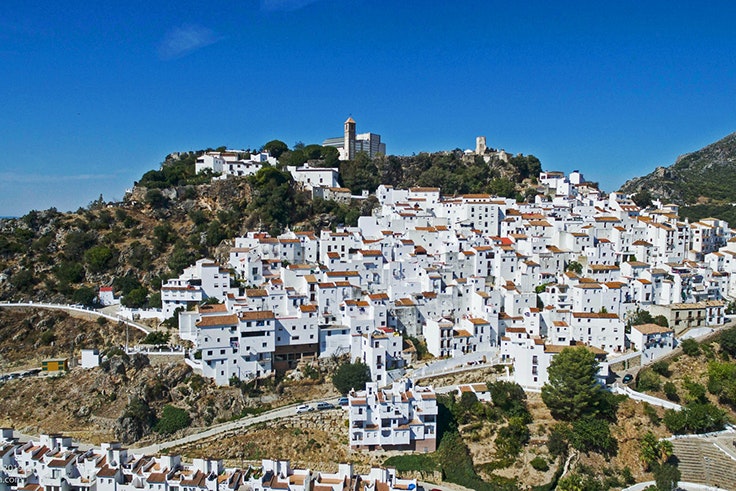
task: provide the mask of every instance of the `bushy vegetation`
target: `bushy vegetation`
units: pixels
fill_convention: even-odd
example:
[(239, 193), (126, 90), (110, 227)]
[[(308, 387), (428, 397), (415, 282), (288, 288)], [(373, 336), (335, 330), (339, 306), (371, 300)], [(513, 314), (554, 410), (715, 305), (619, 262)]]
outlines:
[(640, 440), (640, 458), (644, 466), (645, 470), (649, 470), (654, 467), (665, 464), (671, 457), (673, 453), (673, 446), (671, 442), (667, 440), (660, 440), (649, 430)]
[[(152, 170), (145, 173), (141, 178), (137, 185), (151, 189), (159, 189), (192, 184), (201, 184), (209, 182), (212, 178), (212, 174), (204, 173), (197, 175), (195, 168), (196, 159), (206, 152), (201, 150), (193, 152), (186, 152), (180, 155), (180, 158), (167, 158), (161, 166), (159, 170)], [(155, 205), (159, 206), (162, 204), (157, 202)]]
[[(680, 209), (683, 218), (688, 217), (692, 221), (709, 216), (717, 216), (730, 221), (734, 219), (734, 209), (729, 205), (736, 200), (736, 192), (731, 184), (736, 177), (736, 167), (733, 163), (733, 157), (736, 153), (736, 137), (732, 133), (721, 140), (694, 152), (682, 156), (663, 174), (656, 171), (623, 187), (623, 192), (634, 192), (645, 188), (664, 189), (667, 200), (689, 205)], [(709, 203), (701, 204), (704, 198), (708, 198)]]
[(610, 456), (617, 452), (617, 443), (610, 431), (610, 423), (615, 420), (616, 411), (621, 397), (603, 390), (596, 380), (598, 365), (594, 353), (583, 346), (565, 349), (553, 358), (548, 370), (549, 382), (542, 387), (542, 398), (554, 417), (561, 421), (553, 427), (548, 443), (548, 448), (553, 455), (566, 455), (569, 446), (583, 452), (595, 452)]
[(161, 331), (153, 331), (148, 334), (145, 337), (141, 342), (141, 344), (160, 345), (164, 345), (168, 343), (170, 339), (170, 333), (165, 332)]
[(548, 370), (549, 380), (542, 388), (542, 399), (556, 419), (567, 421), (574, 421), (586, 416), (594, 417), (600, 414), (606, 417), (611, 417), (616, 409), (610, 407), (611, 400), (596, 379), (599, 366), (594, 353), (584, 346), (567, 348), (553, 358)]
[(664, 327), (669, 327), (668, 322), (666, 317), (662, 315), (652, 316), (649, 312), (645, 310), (638, 309), (628, 318), (628, 325), (630, 326), (646, 324), (655, 324)]
[(154, 429), (157, 433), (164, 435), (169, 435), (187, 427), (191, 424), (191, 418), (189, 414), (186, 410), (168, 404), (163, 407), (161, 416), (155, 424)]
[(636, 386), (637, 390), (641, 392), (650, 391), (659, 391), (661, 387), (661, 382), (660, 378), (658, 374), (651, 370), (642, 370), (637, 374), (636, 381)]
[(695, 340), (691, 339), (686, 339), (680, 342), (680, 346), (684, 354), (693, 357), (697, 357), (700, 353), (700, 346)]
[(353, 363), (349, 362), (343, 363), (337, 367), (332, 377), (333, 384), (338, 391), (345, 396), (351, 389), (359, 390), (364, 390), (367, 382), (371, 381), (370, 368), (359, 360)]
[(711, 403), (698, 401), (694, 401), (687, 404), (681, 411), (670, 410), (666, 410), (663, 420), (668, 430), (675, 434), (698, 433), (704, 433), (721, 430), (723, 429), (727, 421), (725, 412)]

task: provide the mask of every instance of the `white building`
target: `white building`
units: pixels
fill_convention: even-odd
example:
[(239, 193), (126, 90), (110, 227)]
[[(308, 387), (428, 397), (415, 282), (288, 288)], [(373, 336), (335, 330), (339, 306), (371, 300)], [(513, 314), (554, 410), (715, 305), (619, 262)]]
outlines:
[(381, 388), (389, 382), (388, 371), (403, 367), (404, 361), (402, 356), (403, 346), (403, 339), (400, 333), (388, 328), (380, 328), (361, 334), (353, 334), (352, 338), (351, 355), (352, 360), (359, 359), (370, 368), (372, 380)]
[(338, 168), (333, 168), (311, 167), (307, 164), (301, 167), (293, 166), (287, 166), (287, 170), (291, 174), (294, 181), (301, 185), (304, 190), (312, 191), (314, 187), (339, 188), (338, 180), (339, 172)]
[(631, 331), (628, 336), (632, 347), (642, 353), (642, 365), (655, 360), (671, 352), (676, 345), (674, 334), (674, 330), (667, 327), (663, 327), (655, 324), (644, 324), (631, 327)]
[(23, 442), (15, 438), (13, 429), (1, 429), (0, 434), (0, 488), (4, 490), (46, 491), (219, 491), (234, 490), (273, 491), (280, 490), (303, 491), (340, 491), (357, 489), (395, 491), (417, 488), (417, 480), (398, 478), (395, 469), (373, 468), (366, 474), (355, 474), (352, 464), (339, 464), (336, 472), (327, 472), (316, 469), (293, 469), (288, 461), (263, 459), (260, 465), (243, 468), (226, 468), (221, 460), (195, 458), (192, 463), (184, 463), (179, 455), (152, 456), (132, 453), (118, 443), (104, 443), (99, 447), (82, 450), (73, 445), (71, 438), (58, 435), (41, 435), (38, 440)]
[(199, 259), (193, 266), (187, 267), (178, 278), (169, 279), (162, 285), (161, 294), (163, 316), (167, 319), (173, 316), (176, 309), (181, 308), (185, 310), (190, 307), (210, 298), (214, 298), (224, 302), (228, 294), (234, 293), (238, 290), (230, 287), (230, 275), (228, 270), (222, 268), (211, 260), (207, 259)]
[(412, 450), (426, 453), (435, 451), (437, 434), (437, 401), (433, 388), (414, 385), (411, 380), (397, 381), (388, 389), (379, 389), (376, 382), (366, 384), (366, 390), (349, 392), (349, 439), (351, 448), (372, 450), (378, 448), (386, 450)]

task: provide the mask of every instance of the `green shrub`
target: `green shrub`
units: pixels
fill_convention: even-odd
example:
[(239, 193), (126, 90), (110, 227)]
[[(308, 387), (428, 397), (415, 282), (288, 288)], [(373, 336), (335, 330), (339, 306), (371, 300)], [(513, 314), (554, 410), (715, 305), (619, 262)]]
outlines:
[(523, 419), (518, 417), (513, 417), (509, 419), (509, 424), (503, 427), (499, 431), (495, 442), (497, 457), (501, 459), (508, 459), (517, 457), (521, 451), (523, 445), (529, 441), (530, 436), (530, 432)]
[(672, 374), (669, 370), (669, 364), (665, 361), (657, 361), (651, 365), (651, 369), (656, 373), (664, 377), (668, 377)]
[(51, 345), (56, 339), (55, 333), (51, 330), (46, 330), (41, 334), (40, 339), (41, 343), (45, 345)]
[(671, 464), (663, 464), (654, 467), (654, 475), (657, 489), (661, 491), (668, 491), (676, 488), (678, 483), (681, 478), (681, 472), (677, 467)]
[[(204, 378), (200, 375), (195, 373), (190, 376), (189, 381), (189, 385), (194, 392), (198, 392), (202, 389), (206, 382)], [(197, 353), (202, 353), (198, 351)]]
[(166, 333), (162, 331), (152, 331), (144, 337), (140, 344), (159, 345), (163, 345), (168, 343), (170, 339), (170, 333)]
[(547, 446), (549, 451), (552, 456), (557, 457), (561, 455), (566, 455), (568, 450), (569, 444), (570, 427), (564, 423), (558, 423), (553, 426), (547, 441)]
[[(732, 327), (722, 332), (719, 341), (720, 349), (724, 352), (733, 357), (736, 356), (736, 327)], [(733, 305), (734, 303), (733, 301), (728, 305)]]
[(684, 354), (693, 357), (700, 355), (700, 346), (695, 340), (691, 339), (686, 339), (681, 341), (680, 345)]
[(549, 470), (549, 466), (545, 458), (538, 456), (536, 457), (530, 461), (530, 464), (534, 469), (538, 471), (545, 472)]
[(680, 399), (675, 384), (669, 381), (664, 384), (663, 389), (666, 396), (668, 400), (677, 402)]
[(661, 386), (659, 375), (650, 370), (646, 370), (641, 372), (637, 375), (636, 386), (638, 391), (656, 391), (660, 390)]
[(592, 451), (607, 455), (615, 454), (617, 449), (617, 443), (610, 433), (609, 421), (590, 417), (584, 417), (573, 422), (571, 436), (570, 440), (573, 447), (586, 453)]
[(445, 480), (479, 491), (490, 491), (496, 488), (485, 482), (479, 477), (474, 468), (472, 459), (468, 448), (458, 433), (453, 431), (445, 433), (443, 437), (437, 452), (438, 460), (442, 465), (442, 469)]
[(686, 405), (681, 411), (667, 410), (664, 416), (664, 422), (669, 431), (676, 434), (693, 433), (704, 433), (714, 431), (722, 430), (726, 422), (726, 416), (724, 411), (709, 403), (691, 402)]
[(191, 418), (186, 410), (170, 405), (165, 405), (162, 411), (162, 414), (154, 428), (155, 432), (165, 435), (170, 435), (181, 429), (188, 427), (191, 423)]
[(653, 406), (645, 402), (643, 408), (644, 413), (649, 419), (652, 425), (657, 426), (662, 422)]
[(302, 372), (304, 376), (312, 380), (318, 380), (320, 379), (320, 375), (319, 371), (310, 365), (306, 365), (302, 370)]
[(343, 395), (347, 394), (351, 389), (360, 390), (365, 389), (365, 384), (371, 380), (370, 370), (368, 366), (359, 361), (355, 363), (344, 363), (338, 367), (333, 375), (332, 380), (334, 386)]
[(407, 454), (405, 455), (398, 455), (390, 457), (384, 462), (384, 466), (394, 468), (400, 472), (409, 472), (413, 471), (426, 472), (434, 471), (440, 469), (435, 459), (434, 454)]

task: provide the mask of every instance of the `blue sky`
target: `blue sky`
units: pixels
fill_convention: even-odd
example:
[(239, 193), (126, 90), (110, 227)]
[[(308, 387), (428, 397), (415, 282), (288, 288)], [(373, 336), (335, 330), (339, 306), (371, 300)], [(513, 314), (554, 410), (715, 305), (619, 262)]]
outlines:
[(0, 8), (0, 217), (54, 206), (63, 211), (86, 205), (102, 193), (106, 199), (119, 199), (139, 176), (158, 166), (168, 152), (212, 147), (254, 148), (276, 137), (288, 143), (320, 143), (324, 138), (341, 134), (343, 121), (352, 114), (359, 130), (379, 133), (392, 154), (474, 147), (475, 136), (486, 135), (489, 146), (538, 156), (546, 170), (579, 170), (610, 192), (627, 180), (736, 131), (736, 2), (572, 2), (280, 0), (190, 2), (2, 0)]

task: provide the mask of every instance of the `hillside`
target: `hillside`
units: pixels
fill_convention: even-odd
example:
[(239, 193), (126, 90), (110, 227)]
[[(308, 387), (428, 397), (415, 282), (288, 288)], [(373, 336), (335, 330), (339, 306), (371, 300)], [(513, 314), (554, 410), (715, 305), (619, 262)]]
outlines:
[[(132, 307), (160, 306), (160, 296), (157, 292), (163, 280), (176, 275), (198, 258), (211, 257), (224, 263), (231, 240), (249, 230), (265, 230), (276, 235), (285, 229), (318, 231), (341, 225), (356, 225), (359, 215), (369, 215), (377, 203), (374, 197), (345, 204), (315, 199), (297, 185), (289, 173), (276, 167), (266, 167), (254, 176), (213, 181), (210, 174), (194, 174), (195, 160), (204, 151), (171, 153), (158, 169), (146, 172), (120, 203), (107, 203), (101, 198), (74, 212), (62, 213), (54, 209), (30, 212), (20, 219), (0, 219), (0, 300), (30, 300), (93, 305), (98, 286), (111, 284), (125, 305)], [(536, 194), (535, 180), (541, 169), (540, 161), (532, 156), (517, 155), (506, 161), (465, 155), (461, 150), (406, 157), (382, 156), (372, 160), (361, 154), (353, 161), (339, 162), (341, 183), (358, 195), (363, 188), (373, 192), (380, 183), (399, 187), (422, 186), (442, 187), (445, 194), (483, 192), (531, 200)], [(314, 155), (302, 153), (297, 160), (291, 151), (289, 163), (299, 165)], [(326, 165), (325, 161), (317, 160), (314, 165)]]
[[(48, 357), (67, 357), (71, 360), (80, 358), (80, 348), (97, 348), (109, 358), (99, 367), (87, 370), (74, 366), (69, 372), (50, 377), (39, 376), (0, 382), (0, 427), (13, 427), (27, 433), (56, 432), (60, 430), (85, 442), (98, 443), (114, 440), (132, 443), (140, 440), (144, 443), (168, 439), (167, 435), (156, 430), (156, 421), (165, 420), (164, 407), (169, 405), (185, 410), (191, 421), (191, 430), (268, 409), (272, 403), (278, 406), (317, 397), (333, 397), (337, 394), (331, 384), (312, 381), (275, 381), (271, 379), (238, 387), (220, 387), (196, 374), (180, 358), (164, 356), (126, 355), (118, 347), (125, 343), (126, 332), (115, 323), (92, 321), (71, 316), (62, 312), (43, 309), (4, 309), (0, 310), (0, 373), (40, 367), (42, 359)], [(130, 343), (138, 342), (143, 335), (132, 329), (129, 334)]]
[(629, 180), (619, 190), (625, 193), (647, 193), (654, 198), (659, 198), (667, 202), (674, 202), (682, 205), (711, 204), (720, 204), (736, 202), (736, 189), (732, 184), (736, 176), (736, 133), (732, 133), (724, 138), (697, 151), (678, 157), (673, 165), (666, 167), (658, 167), (650, 174)]

